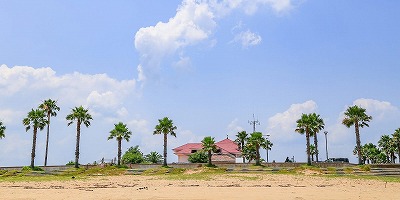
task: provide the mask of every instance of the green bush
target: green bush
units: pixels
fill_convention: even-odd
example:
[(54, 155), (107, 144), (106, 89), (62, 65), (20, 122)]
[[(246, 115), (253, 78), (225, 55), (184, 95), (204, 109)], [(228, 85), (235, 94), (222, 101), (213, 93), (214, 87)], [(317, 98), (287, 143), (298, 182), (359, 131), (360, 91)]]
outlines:
[(208, 157), (206, 153), (207, 152), (202, 151), (198, 151), (194, 153), (189, 156), (188, 161), (192, 163), (207, 163), (208, 161)]
[(371, 169), (370, 165), (361, 165), (360, 168), (361, 170), (366, 171), (370, 171)]
[(143, 154), (140, 150), (138, 146), (134, 146), (136, 147), (130, 147), (125, 153), (122, 157), (122, 163), (125, 164), (129, 164), (129, 163), (133, 164), (142, 163), (144, 160)]
[[(75, 162), (73, 161), (68, 161), (70, 162), (66, 163), (67, 166), (71, 166), (75, 165)], [(79, 165), (79, 164), (78, 163), (78, 165)]]

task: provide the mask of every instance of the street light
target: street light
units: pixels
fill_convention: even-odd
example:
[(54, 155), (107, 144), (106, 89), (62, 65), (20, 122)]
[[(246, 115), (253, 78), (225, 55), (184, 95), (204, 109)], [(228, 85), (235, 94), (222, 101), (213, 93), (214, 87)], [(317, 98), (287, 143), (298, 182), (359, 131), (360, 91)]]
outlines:
[(268, 151), (270, 142), (269, 143), (268, 137), (271, 135), (267, 134), (268, 135), (262, 135), (266, 137), (267, 141), (266, 156), (266, 162), (268, 163), (269, 162), (268, 159), (269, 159), (268, 155)]
[(328, 131), (325, 131), (324, 134), (325, 134), (326, 146), (326, 160), (328, 160), (329, 159), (328, 154), (328, 146), (327, 137)]

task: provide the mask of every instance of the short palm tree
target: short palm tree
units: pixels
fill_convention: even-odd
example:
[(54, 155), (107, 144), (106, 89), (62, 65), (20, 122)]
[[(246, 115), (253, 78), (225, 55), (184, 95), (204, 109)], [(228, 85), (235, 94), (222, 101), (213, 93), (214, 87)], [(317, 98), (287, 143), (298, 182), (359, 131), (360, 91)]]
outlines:
[(45, 111), (47, 115), (47, 122), (48, 120), (47, 127), (46, 146), (45, 157), (44, 166), (47, 166), (48, 151), (49, 143), (50, 124), (50, 120), (51, 116), (57, 116), (57, 111), (61, 110), (60, 109), (57, 105), (57, 101), (50, 99), (43, 101), (43, 103), (39, 105), (39, 108)]
[(245, 146), (245, 143), (248, 137), (248, 133), (247, 135), (246, 131), (241, 131), (236, 134), (236, 138), (237, 137), (235, 141), (239, 146), (240, 149), (242, 153), (243, 159), (243, 163), (245, 163), (245, 156), (243, 156), (243, 150)]
[(313, 124), (312, 120), (309, 114), (302, 114), (301, 118), (296, 121), (297, 125), (297, 129), (296, 127), (295, 131), (301, 134), (305, 134), (306, 136), (306, 146), (307, 160), (307, 164), (310, 165), (311, 165), (311, 159), (310, 154), (311, 156), (310, 147), (310, 136), (313, 130), (312, 128)]
[(164, 119), (159, 119), (159, 124), (155, 126), (155, 131), (154, 129), (153, 135), (159, 134), (163, 134), (164, 142), (163, 162), (163, 166), (167, 167), (167, 135), (169, 134), (175, 137), (176, 137), (175, 129), (176, 131), (177, 127), (173, 125), (173, 123), (174, 122), (167, 117), (162, 118)]
[(47, 123), (46, 116), (44, 111), (40, 109), (35, 109), (37, 110), (32, 109), (28, 114), (26, 118), (23, 119), (23, 124), (25, 127), (26, 131), (30, 130), (31, 127), (33, 127), (33, 139), (31, 155), (31, 163), (30, 167), (33, 168), (34, 168), (34, 163), (36, 148), (37, 130), (43, 130)]
[(397, 163), (400, 163), (400, 128), (398, 128), (398, 130), (397, 128), (393, 134), (392, 133), (393, 139), (393, 140), (395, 143), (397, 151), (399, 162)]
[(119, 124), (114, 124), (114, 129), (110, 131), (110, 136), (109, 134), (108, 140), (115, 138), (117, 139), (118, 145), (118, 167), (121, 163), (121, 144), (123, 139), (129, 142), (130, 137), (132, 133), (127, 127), (127, 125), (122, 123), (122, 122), (117, 123)]
[(0, 139), (5, 137), (5, 133), (6, 127), (4, 126), (2, 121), (0, 121)]
[(81, 124), (83, 124), (87, 127), (89, 127), (91, 123), (90, 124), (90, 120), (92, 120), (92, 116), (89, 114), (87, 109), (83, 108), (83, 106), (79, 106), (81, 107), (77, 107), (73, 108), (70, 114), (66, 116), (66, 120), (69, 121), (68, 124), (68, 126), (72, 124), (75, 120), (77, 125), (76, 128), (77, 133), (76, 138), (77, 136), (76, 141), (75, 160), (75, 168), (79, 168), (79, 152), (80, 136)]
[(349, 128), (354, 125), (355, 126), (356, 144), (358, 156), (358, 164), (363, 164), (362, 160), (361, 149), (361, 144), (359, 128), (363, 128), (364, 126), (369, 127), (368, 123), (366, 123), (372, 121), (372, 117), (367, 115), (366, 113), (366, 109), (360, 107), (356, 105), (354, 106), (348, 107), (348, 109), (344, 112), (345, 117), (342, 122), (345, 126)]
[(388, 135), (382, 135), (379, 141), (378, 140), (378, 145), (385, 154), (386, 156), (386, 161), (387, 163), (394, 162), (394, 158), (395, 146), (394, 140)]
[(315, 146), (316, 145), (310, 144), (310, 150), (311, 160), (314, 161), (314, 155), (316, 155), (316, 151)]
[(153, 151), (149, 153), (150, 154), (145, 155), (145, 159), (146, 161), (154, 164), (161, 163), (162, 159), (161, 153), (160, 155), (158, 152)]
[(255, 149), (255, 155), (256, 165), (261, 165), (260, 158), (260, 148), (266, 149), (267, 147), (267, 139), (263, 137), (262, 133), (260, 132), (254, 132), (252, 133), (251, 133), (247, 143), (250, 149), (251, 148)]
[(202, 141), (202, 149), (207, 152), (208, 152), (208, 166), (212, 166), (212, 160), (211, 162), (212, 152), (215, 152), (217, 149), (217, 147), (215, 143), (215, 139), (213, 137), (209, 136), (205, 137)]

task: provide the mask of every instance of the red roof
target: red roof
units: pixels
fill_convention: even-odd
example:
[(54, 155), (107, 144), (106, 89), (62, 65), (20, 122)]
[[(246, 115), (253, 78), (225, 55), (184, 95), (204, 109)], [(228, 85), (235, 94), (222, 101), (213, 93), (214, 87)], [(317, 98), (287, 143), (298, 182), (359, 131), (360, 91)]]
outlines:
[[(239, 149), (237, 144), (233, 141), (229, 139), (225, 139), (216, 143), (217, 148), (221, 149), (221, 153), (235, 154), (239, 154), (241, 153)], [(198, 150), (202, 149), (202, 144), (200, 143), (188, 143), (173, 149), (175, 155), (176, 154), (186, 154), (188, 155), (192, 153), (192, 150)]]
[(225, 151), (232, 154), (237, 154), (242, 152), (239, 149), (238, 144), (237, 144), (233, 141), (227, 138), (228, 139), (225, 139), (221, 141), (216, 143), (216, 145), (220, 148), (221, 148), (222, 153), (224, 151)]
[(202, 149), (202, 144), (200, 143), (188, 143), (186, 144), (181, 146), (173, 149), (174, 153), (177, 154), (177, 153), (182, 154), (191, 154), (192, 152), (192, 150), (197, 150)]

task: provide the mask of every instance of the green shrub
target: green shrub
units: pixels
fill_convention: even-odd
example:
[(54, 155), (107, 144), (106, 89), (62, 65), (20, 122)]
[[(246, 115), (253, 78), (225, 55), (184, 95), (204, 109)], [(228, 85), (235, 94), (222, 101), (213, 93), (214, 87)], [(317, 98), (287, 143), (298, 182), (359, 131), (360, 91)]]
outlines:
[(346, 174), (352, 174), (354, 171), (354, 169), (350, 167), (346, 167), (344, 170)]
[(0, 175), (6, 174), (7, 172), (7, 170), (0, 170)]
[(361, 170), (366, 171), (370, 171), (371, 169), (370, 165), (361, 165), (360, 168)]
[(32, 168), (29, 166), (25, 166), (22, 168), (22, 172), (33, 171), (44, 171), (42, 168), (35, 166)]
[(207, 163), (208, 161), (208, 157), (206, 153), (207, 152), (202, 151), (198, 151), (190, 155), (189, 156), (188, 161), (192, 163)]
[(125, 164), (129, 164), (129, 163), (133, 164), (142, 163), (144, 160), (143, 153), (140, 151), (139, 146), (134, 146), (136, 147), (130, 147), (125, 153), (122, 157), (122, 163)]
[[(73, 161), (68, 161), (70, 162), (66, 163), (67, 166), (71, 166), (75, 165), (75, 162)], [(78, 163), (78, 165), (79, 165), (79, 164)]]

